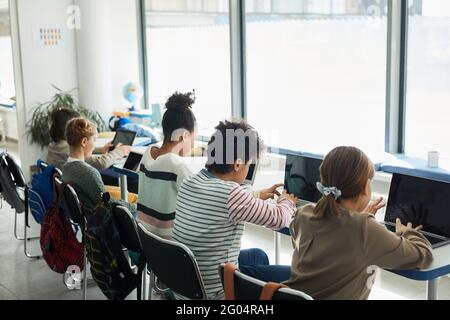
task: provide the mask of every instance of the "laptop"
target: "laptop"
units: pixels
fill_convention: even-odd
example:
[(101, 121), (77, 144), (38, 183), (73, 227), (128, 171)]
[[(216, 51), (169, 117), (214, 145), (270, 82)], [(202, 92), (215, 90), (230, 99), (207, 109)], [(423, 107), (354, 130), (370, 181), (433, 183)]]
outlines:
[(247, 175), (245, 179), (243, 184), (253, 186), (255, 181), (256, 175), (258, 168), (258, 162), (256, 162), (251, 164), (250, 165), (249, 170)]
[(284, 180), (285, 187), (288, 193), (293, 194), (298, 197), (297, 207), (301, 207), (309, 203), (317, 203), (322, 196), (318, 190), (316, 185), (320, 180), (320, 167), (323, 161), (321, 159), (308, 156), (291, 155), (287, 155), (285, 170), (285, 182)]
[(143, 154), (135, 152), (130, 152), (130, 153), (123, 167), (123, 169), (125, 169), (134, 172), (138, 172), (142, 158), (143, 158)]
[(114, 150), (115, 147), (120, 143), (126, 146), (133, 146), (134, 141), (136, 137), (137, 133), (133, 131), (124, 130), (120, 129), (122, 130), (117, 130), (114, 138), (112, 143), (113, 147), (110, 148), (110, 151)]
[(450, 183), (443, 182), (400, 174), (393, 174), (385, 217), (384, 223), (389, 230), (395, 232), (395, 223), (397, 218), (400, 218), (403, 224), (412, 223), (414, 228), (420, 225), (423, 225), (422, 233), (430, 242), (434, 249), (450, 243)]

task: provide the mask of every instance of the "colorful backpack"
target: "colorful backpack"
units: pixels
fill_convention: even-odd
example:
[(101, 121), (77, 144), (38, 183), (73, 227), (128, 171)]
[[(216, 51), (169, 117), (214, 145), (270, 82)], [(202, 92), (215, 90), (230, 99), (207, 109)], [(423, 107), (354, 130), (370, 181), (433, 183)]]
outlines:
[(50, 268), (57, 273), (63, 274), (72, 266), (78, 266), (81, 271), (84, 267), (84, 252), (83, 245), (76, 238), (75, 233), (62, 208), (61, 203), (61, 195), (57, 192), (55, 184), (53, 187), (55, 199), (48, 210), (41, 225), (40, 244), (44, 259)]
[[(50, 165), (45, 168), (43, 172), (35, 173), (32, 178), (31, 187), (28, 191), (28, 200), (31, 213), (38, 224), (42, 224), (44, 220), (44, 216), (49, 209), (52, 204), (54, 198), (53, 189), (53, 177), (56, 173), (56, 168)], [(37, 167), (40, 168), (42, 162), (40, 159), (37, 163)]]

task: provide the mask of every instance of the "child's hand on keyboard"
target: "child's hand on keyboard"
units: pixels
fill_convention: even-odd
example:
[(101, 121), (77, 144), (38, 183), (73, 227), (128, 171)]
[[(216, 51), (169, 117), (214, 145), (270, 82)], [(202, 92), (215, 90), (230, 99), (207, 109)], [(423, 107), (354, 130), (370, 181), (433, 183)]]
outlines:
[(277, 196), (280, 196), (280, 194), (276, 189), (280, 188), (281, 187), (285, 185), (283, 184), (276, 184), (270, 188), (261, 190), (259, 196), (259, 198), (263, 200), (274, 199), (276, 195)]
[(291, 201), (294, 205), (297, 205), (298, 198), (294, 195), (292, 194), (288, 194), (286, 190), (285, 189), (278, 199), (278, 202), (283, 201), (281, 200), (287, 199)]

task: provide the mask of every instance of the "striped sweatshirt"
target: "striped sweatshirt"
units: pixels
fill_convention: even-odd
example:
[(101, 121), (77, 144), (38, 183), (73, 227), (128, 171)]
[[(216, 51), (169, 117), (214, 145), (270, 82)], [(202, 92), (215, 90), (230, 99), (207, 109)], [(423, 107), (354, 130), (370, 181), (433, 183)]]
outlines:
[(234, 182), (223, 181), (204, 169), (196, 175), (186, 179), (179, 189), (176, 206), (176, 216), (173, 239), (184, 244), (190, 248), (196, 258), (206, 290), (209, 299), (223, 299), (223, 290), (217, 267), (222, 263), (231, 262), (237, 264), (245, 222), (276, 229), (289, 226), (296, 209), (294, 203), (286, 199), (279, 201), (276, 205), (254, 197), (253, 194)]
[[(184, 179), (192, 174), (187, 165), (183, 162), (183, 158), (173, 153), (169, 153), (161, 156), (155, 160), (148, 156), (142, 161), (139, 176), (138, 216), (138, 220), (145, 226), (147, 230), (165, 239), (171, 239), (175, 216), (175, 212), (176, 200), (179, 188)], [(146, 152), (149, 156), (150, 149)]]

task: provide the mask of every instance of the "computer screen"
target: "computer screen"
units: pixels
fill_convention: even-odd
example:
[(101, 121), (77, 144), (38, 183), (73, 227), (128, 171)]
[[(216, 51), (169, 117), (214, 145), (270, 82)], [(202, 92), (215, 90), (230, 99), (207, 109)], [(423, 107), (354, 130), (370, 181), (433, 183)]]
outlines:
[(119, 130), (115, 132), (117, 133), (116, 134), (112, 143), (114, 147), (110, 149), (112, 149), (120, 143), (127, 146), (132, 146), (134, 142), (136, 136), (136, 132), (132, 131), (123, 130)]
[(320, 182), (320, 165), (322, 164), (322, 160), (310, 157), (291, 155), (287, 155), (285, 171), (285, 187), (288, 192), (295, 195), (302, 200), (315, 203), (319, 201), (321, 197), (321, 195), (316, 186), (317, 182)]
[(130, 152), (130, 153), (124, 165), (124, 168), (135, 172), (139, 169), (139, 165), (142, 159), (143, 155), (139, 153), (134, 152)]
[(395, 223), (396, 219), (400, 218), (403, 224), (412, 223), (414, 228), (422, 224), (423, 231), (449, 238), (450, 238), (450, 184), (448, 183), (421, 178), (406, 175), (394, 174), (391, 185), (385, 217), (385, 222)]
[(253, 185), (256, 175), (257, 167), (257, 163), (253, 163), (251, 164), (250, 164), (248, 173), (245, 179), (245, 183)]

